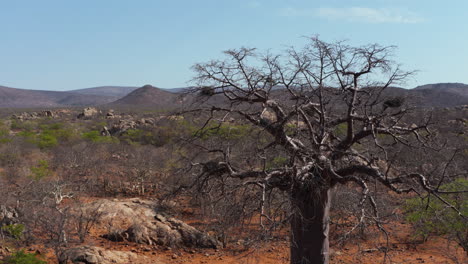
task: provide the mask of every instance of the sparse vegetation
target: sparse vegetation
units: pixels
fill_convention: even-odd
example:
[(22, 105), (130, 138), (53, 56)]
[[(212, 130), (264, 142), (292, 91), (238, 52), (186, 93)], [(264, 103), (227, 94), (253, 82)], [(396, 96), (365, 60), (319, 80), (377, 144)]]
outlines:
[[(369, 88), (359, 82), (354, 102), (354, 74), (343, 76), (332, 67), (334, 58), (323, 58), (330, 72), (343, 79), (343, 86), (337, 83), (319, 85), (304, 83), (302, 77), (294, 79), (293, 72), (308, 76), (316, 68), (305, 70), (305, 61), (314, 49), (343, 48), (313, 38), (315, 45), (302, 51), (288, 51), (297, 64), (284, 63), (280, 57), (266, 57), (246, 68), (252, 85), (247, 85), (240, 68), (253, 50), (248, 49), (230, 50), (226, 54), (235, 64), (211, 62), (195, 66), (200, 84), (190, 89), (193, 93), (180, 96), (170, 94), (160, 109), (138, 108), (127, 105), (110, 110), (102, 108), (12, 111), (0, 110), (0, 256), (0, 263), (55, 263), (67, 260), (83, 261), (83, 256), (99, 261), (139, 263), (134, 257), (152, 258), (161, 257), (168, 263), (216, 259), (227, 262), (236, 256), (268, 256), (268, 260), (286, 264), (290, 259), (288, 245), (292, 242), (292, 263), (301, 263), (298, 259), (330, 243), (336, 253), (330, 254), (332, 261), (348, 263), (375, 263), (377, 258), (388, 259), (401, 255), (410, 258), (426, 246), (446, 244), (455, 250), (451, 257), (461, 259), (462, 248), (466, 251), (467, 134), (466, 107), (430, 108), (410, 108), (427, 104), (415, 104), (409, 93), (383, 86)], [(147, 86), (133, 94), (128, 102), (154, 103), (168, 94)], [(228, 64), (230, 73), (237, 68), (239, 78), (229, 80), (229, 88), (218, 83), (223, 78), (211, 79)], [(376, 56), (387, 49), (377, 45), (358, 49), (346, 46), (346, 51), (359, 52), (354, 56)], [(445, 250), (433, 250), (434, 261), (444, 261), (441, 255)], [(329, 226), (328, 242), (322, 236), (327, 230), (313, 228)], [(177, 113), (168, 111), (177, 105), (187, 107)], [(392, 74), (402, 79), (407, 74), (396, 69)], [(324, 259), (323, 250), (312, 258)], [(214, 73), (202, 75), (218, 64)], [(91, 246), (105, 243), (105, 248)], [(270, 67), (259, 67), (268, 62)]]
[[(350, 188), (354, 192), (360, 188), (360, 195), (349, 208), (356, 207), (360, 213), (353, 216), (356, 223), (344, 234), (344, 238), (368, 226), (370, 218), (377, 229), (386, 233), (381, 215), (384, 200), (376, 189), (387, 189), (397, 194), (414, 193), (428, 195), (446, 204), (446, 210), (452, 210), (456, 216), (466, 219), (466, 212), (459, 212), (453, 200), (443, 200), (441, 183), (457, 180), (460, 171), (436, 168), (424, 171), (414, 166), (415, 162), (425, 162), (424, 155), (438, 155), (432, 150), (443, 147), (432, 129), (431, 116), (426, 114), (416, 120), (413, 110), (405, 107), (406, 100), (399, 96), (384, 96), (392, 85), (398, 85), (413, 74), (404, 70), (391, 60), (393, 48), (376, 44), (354, 47), (343, 42), (327, 43), (314, 36), (303, 49), (291, 48), (282, 54), (260, 53), (255, 49), (243, 48), (224, 51), (225, 58), (194, 65), (198, 94), (206, 94), (206, 87), (217, 87), (217, 96), (225, 98), (225, 103), (213, 106), (209, 104), (195, 110), (203, 119), (203, 125), (188, 143), (199, 151), (191, 155), (191, 168), (195, 175), (190, 185), (199, 196), (205, 206), (229, 215), (223, 208), (243, 208), (244, 215), (233, 214), (230, 219), (240, 219), (240, 224), (249, 220), (254, 212), (259, 215), (261, 229), (270, 231), (284, 224), (283, 219), (289, 219), (291, 238), (290, 264), (330, 263), (330, 212), (334, 190), (339, 186)], [(230, 128), (224, 122), (230, 118), (236, 120), (236, 125), (249, 125), (261, 133), (250, 133), (240, 136), (229, 137)], [(238, 204), (236, 196), (243, 196), (247, 201), (258, 200), (257, 208), (248, 202)], [(452, 168), (455, 156), (442, 162), (446, 168)], [(243, 140), (240, 144), (234, 140), (248, 136), (253, 141)], [(267, 139), (265, 143), (256, 137), (261, 134)], [(457, 145), (448, 150), (458, 154)], [(208, 140), (213, 137), (219, 136), (221, 140)], [(288, 217), (281, 217), (278, 211), (282, 212)], [(278, 160), (278, 156), (287, 159)]]
[(47, 262), (41, 259), (36, 255), (38, 254), (31, 253), (27, 253), (23, 250), (21, 250), (6, 258), (6, 259), (1, 262), (0, 263), (5, 264), (46, 264)]
[(85, 132), (81, 136), (85, 139), (90, 141), (94, 143), (118, 143), (119, 141), (118, 139), (114, 137), (110, 137), (102, 136), (99, 131), (95, 130), (91, 130), (93, 131)]
[[(238, 246), (244, 250), (265, 241), (271, 243), (284, 240), (292, 208), (285, 193), (247, 181), (239, 182), (226, 175), (215, 178), (200, 178), (186, 170), (188, 165), (199, 166), (194, 162), (200, 159), (206, 170), (213, 170), (222, 159), (211, 153), (200, 152), (198, 148), (229, 149), (231, 164), (240, 164), (246, 169), (262, 169), (267, 173), (288, 168), (294, 160), (285, 150), (277, 147), (268, 149), (261, 155), (257, 148), (270, 144), (275, 137), (263, 129), (242, 121), (239, 115), (233, 115), (219, 122), (217, 117), (205, 123), (205, 116), (188, 114), (183, 117), (159, 118), (163, 113), (134, 112), (129, 122), (98, 117), (76, 120), (75, 117), (47, 118), (14, 122), (12, 131), (5, 122), (0, 127), (1, 150), (0, 157), (1, 205), (8, 209), (8, 218), (1, 218), (4, 209), (0, 208), (1, 238), (19, 250), (28, 243), (39, 244), (53, 250), (57, 257), (64, 256), (64, 250), (78, 243), (85, 245), (94, 239), (96, 229), (105, 227), (107, 239), (128, 242), (126, 236), (139, 236), (133, 240), (146, 244), (144, 224), (138, 230), (125, 227), (103, 224), (103, 207), (87, 207), (86, 199), (134, 197), (147, 198), (158, 201), (155, 207), (161, 218), (177, 216), (195, 221), (196, 227), (211, 234), (228, 250)], [(442, 236), (460, 243), (464, 228), (463, 221), (436, 199), (424, 196), (411, 199), (404, 203), (408, 223), (412, 223), (420, 237)], [(336, 199), (331, 211), (331, 242), (346, 245), (347, 241), (367, 241), (376, 235), (371, 231), (375, 218), (365, 218), (357, 224), (344, 220), (361, 218), (360, 194), (343, 185), (333, 194)], [(419, 164), (423, 154), (414, 150), (411, 154), (405, 149), (392, 148), (394, 142), (391, 135), (379, 132), (374, 137), (389, 148), (389, 153), (414, 164)], [(397, 210), (398, 200), (382, 194), (374, 199), (383, 214), (389, 216), (385, 221), (395, 221), (391, 213)], [(467, 142), (459, 134), (466, 126), (443, 127), (444, 122), (438, 122), (439, 133), (456, 136), (450, 146), (461, 146)], [(305, 123), (296, 120), (284, 123), (284, 133), (290, 137), (300, 137), (308, 127)], [(461, 157), (466, 151), (460, 150), (447, 169), (450, 174), (460, 174), (466, 169)], [(4, 261), (40, 261), (44, 260), (25, 251), (4, 257)], [(452, 178), (445, 177), (439, 191), (466, 189), (462, 178), (450, 183)], [(439, 194), (464, 214), (463, 195)], [(347, 138), (348, 123), (342, 122), (330, 129), (337, 139)], [(451, 147), (431, 157), (431, 164), (444, 164)], [(357, 151), (376, 151), (365, 139), (352, 144)], [(270, 126), (276, 122), (270, 115), (262, 124)], [(118, 132), (110, 136), (102, 132), (104, 127)], [(440, 167), (424, 167), (427, 171), (442, 171)], [(133, 124), (126, 131), (120, 131), (122, 124)], [(433, 131), (420, 133), (423, 138), (434, 135)], [(373, 211), (372, 203), (365, 203), (365, 210)], [(383, 186), (378, 185), (368, 193), (373, 194)], [(140, 122), (142, 118), (151, 121)], [(226, 173), (221, 168), (218, 173)]]
[(31, 178), (32, 178), (37, 181), (42, 179), (48, 176), (51, 176), (53, 172), (52, 171), (49, 166), (49, 162), (46, 160), (39, 160), (36, 166), (31, 167)]
[(21, 239), (24, 231), (24, 225), (20, 224), (9, 224), (1, 227), (1, 229), (2, 231), (7, 233), (7, 235), (17, 240)]
[[(468, 215), (468, 184), (468, 179), (461, 178), (452, 182), (440, 186), (440, 190), (447, 193), (440, 194), (442, 200), (430, 195), (408, 199), (405, 206), (407, 213), (406, 219), (415, 226), (415, 235), (422, 237), (425, 241), (431, 236), (436, 236), (445, 235), (454, 240), (468, 253), (468, 220), (460, 216), (460, 214), (464, 216)], [(448, 207), (454, 206), (455, 211)]]

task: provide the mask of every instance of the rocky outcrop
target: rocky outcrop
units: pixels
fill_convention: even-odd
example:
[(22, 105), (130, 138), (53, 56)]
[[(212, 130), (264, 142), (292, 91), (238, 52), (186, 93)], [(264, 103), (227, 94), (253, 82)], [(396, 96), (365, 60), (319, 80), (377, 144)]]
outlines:
[(112, 119), (121, 118), (122, 116), (115, 113), (116, 112), (112, 109), (110, 109), (106, 114), (106, 119)]
[(115, 230), (102, 236), (106, 238), (115, 241), (129, 241), (141, 244), (170, 246), (175, 247), (179, 246), (209, 248), (216, 248), (220, 246), (220, 242), (214, 238), (187, 224), (175, 218), (163, 215), (162, 213), (158, 212), (154, 203), (150, 201), (137, 199), (117, 200), (108, 200), (105, 199), (96, 201), (85, 206), (89, 212), (98, 212), (101, 217), (99, 223), (105, 227), (112, 226)]
[(114, 124), (109, 128), (105, 125), (101, 131), (101, 135), (106, 136), (119, 136), (126, 133), (128, 130), (132, 129), (136, 129), (138, 128), (154, 126), (156, 122), (154, 118), (142, 118), (138, 120), (134, 121), (136, 120), (130, 118), (128, 119), (123, 119), (119, 120), (119, 122)]
[[(7, 246), (0, 245), (0, 260), (4, 257), (10, 255), (11, 253), (10, 247), (9, 249)], [(2, 263), (1, 261), (0, 263)]]
[(116, 136), (122, 135), (123, 134), (129, 130), (131, 129), (135, 129), (137, 127), (137, 123), (135, 121), (131, 120), (119, 120), (119, 123), (114, 124), (109, 130), (108, 128), (109, 135)]
[(154, 125), (155, 123), (155, 119), (153, 118), (142, 118), (139, 120), (135, 122), (139, 125)]
[(55, 118), (60, 113), (56, 111), (46, 110), (45, 111), (37, 112), (24, 112), (20, 114), (16, 114), (12, 115), (12, 118), (15, 119), (22, 121), (28, 120), (32, 120), (44, 117)]
[(277, 122), (277, 117), (275, 113), (271, 111), (266, 110), (265, 112), (264, 110), (260, 116), (261, 121), (265, 123), (270, 124)]
[(141, 244), (169, 246), (172, 247), (183, 246), (205, 248), (218, 248), (220, 245), (219, 241), (189, 225), (179, 220), (172, 218), (167, 218), (158, 214), (150, 221), (137, 223), (132, 225), (126, 230), (122, 232), (118, 232), (105, 235), (108, 239), (116, 241), (129, 241)]
[(97, 115), (99, 112), (96, 108), (92, 107), (86, 107), (88, 108), (84, 108), (82, 112), (76, 117), (78, 118), (90, 118)]
[(106, 115), (106, 117), (111, 117), (111, 118), (115, 116), (114, 111), (113, 109), (110, 109)]
[(102, 130), (100, 132), (101, 136), (111, 136), (111, 134), (108, 128), (106, 127), (108, 126), (104, 126)]
[[(82, 246), (79, 247), (68, 249), (62, 252), (59, 257), (59, 264), (70, 264), (74, 263), (87, 264), (99, 264), (132, 263), (148, 263), (148, 259), (143, 256), (139, 256), (136, 254), (131, 252), (117, 251), (106, 250), (102, 248), (98, 247), (90, 246)], [(159, 264), (163, 264), (162, 262), (156, 261), (155, 262), (152, 258), (151, 263)]]
[(4, 206), (5, 205), (0, 205), (0, 226), (4, 225), (8, 225), (13, 224), (18, 222), (18, 214), (16, 210), (12, 208)]

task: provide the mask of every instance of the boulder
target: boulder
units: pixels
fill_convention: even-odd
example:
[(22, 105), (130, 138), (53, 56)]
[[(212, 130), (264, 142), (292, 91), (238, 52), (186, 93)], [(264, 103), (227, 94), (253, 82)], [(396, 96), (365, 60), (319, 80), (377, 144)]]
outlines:
[(106, 114), (106, 119), (111, 119), (119, 117), (120, 116), (115, 115), (115, 111), (112, 109), (110, 109)]
[(277, 118), (276, 114), (272, 111), (265, 110), (261, 113), (260, 117), (261, 121), (265, 123), (270, 124), (277, 122)]
[(213, 248), (217, 248), (221, 246), (219, 241), (205, 233), (187, 224), (182, 221), (169, 216), (165, 216), (156, 209), (155, 203), (145, 200), (137, 199), (115, 200), (110, 200), (102, 199), (86, 205), (90, 212), (97, 211), (101, 217), (99, 223), (106, 227), (110, 225), (114, 227), (114, 231), (103, 235), (103, 237), (113, 241), (121, 241), (126, 240), (132, 242), (151, 245), (155, 244), (164, 246), (177, 247), (183, 246), (188, 247)]
[(147, 126), (150, 125), (154, 125), (155, 123), (155, 122), (154, 118), (142, 118), (136, 122), (139, 125)]
[(20, 114), (16, 114), (12, 115), (12, 118), (15, 119), (22, 121), (28, 120), (32, 120), (37, 119), (42, 117), (46, 117), (53, 118), (57, 117), (58, 113), (57, 111), (45, 110), (44, 111), (38, 112), (24, 112)]
[(29, 120), (33, 120), (39, 118), (39, 114), (36, 112), (23, 112), (23, 113), (16, 115), (17, 114), (12, 115), (12, 118), (22, 121)]
[(9, 248), (5, 247), (7, 246), (0, 245), (0, 259), (1, 259), (9, 255), (10, 255), (10, 251)]
[(167, 116), (167, 119), (173, 121), (179, 121), (184, 120), (184, 117), (180, 115), (170, 115), (172, 116)]
[(155, 119), (153, 118), (147, 118), (143, 121), (145, 121), (145, 124), (152, 125), (156, 124), (155, 123)]
[(18, 222), (18, 214), (16, 210), (14, 208), (8, 207), (4, 205), (0, 205), (0, 226), (14, 224)]
[[(59, 256), (59, 264), (69, 264), (74, 263), (95, 264), (128, 263), (148, 263), (147, 257), (141, 256), (131, 252), (117, 251), (106, 250), (102, 248), (98, 247), (90, 246), (80, 246), (82, 247), (71, 248), (63, 251)], [(151, 263), (160, 264), (164, 264), (157, 260), (151, 259)]]
[(102, 137), (103, 136), (111, 136), (111, 134), (109, 130), (106, 126), (104, 126), (100, 133)]
[(137, 127), (137, 123), (135, 121), (126, 119), (122, 119), (124, 120), (119, 120), (119, 123), (115, 124), (108, 130), (110, 134), (111, 135), (116, 136), (124, 134), (124, 133), (130, 129), (134, 129)]
[(167, 218), (157, 214), (152, 220), (136, 223), (132, 225), (126, 230), (118, 234), (125, 240), (141, 244), (146, 244), (151, 245), (155, 244), (163, 246), (178, 247), (182, 246), (204, 248), (213, 248), (215, 249), (221, 246), (220, 242), (214, 238), (179, 220), (172, 218)]
[(92, 107), (86, 107), (88, 108), (84, 108), (82, 112), (76, 117), (79, 118), (89, 118), (94, 116), (98, 114), (99, 112), (96, 108)]
[(55, 113), (53, 111), (47, 110), (46, 111), (42, 111), (41, 115), (45, 117), (51, 117), (51, 118), (55, 117)]

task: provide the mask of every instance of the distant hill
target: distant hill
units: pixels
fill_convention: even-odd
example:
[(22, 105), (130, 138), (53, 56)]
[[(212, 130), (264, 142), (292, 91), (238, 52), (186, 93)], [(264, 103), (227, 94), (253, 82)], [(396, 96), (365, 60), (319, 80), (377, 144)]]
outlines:
[(132, 107), (141, 108), (164, 109), (173, 109), (183, 105), (187, 100), (191, 96), (177, 94), (172, 92), (149, 85), (146, 85), (133, 91), (124, 97), (119, 99), (111, 103), (107, 106), (118, 107)]
[[(0, 86), (0, 108), (47, 108), (54, 107), (103, 105), (115, 107), (119, 106), (161, 109), (173, 109), (182, 106), (186, 107), (194, 103), (205, 103), (217, 105), (223, 105), (227, 101), (221, 96), (216, 96), (209, 99), (201, 98), (196, 95), (189, 95), (182, 93), (191, 87), (184, 88), (166, 89), (157, 88), (150, 85), (146, 85), (140, 88), (129, 86), (105, 86), (74, 90), (70, 91), (53, 91), (20, 89)], [(429, 84), (410, 89), (396, 88), (392, 87), (385, 90), (384, 95), (389, 97), (400, 96), (405, 97), (408, 104), (420, 107), (448, 107), (462, 105), (468, 105), (468, 85), (459, 83), (439, 83), (437, 84)], [(275, 93), (282, 94), (281, 89), (277, 89)]]
[(440, 93), (447, 93), (456, 94), (463, 97), (468, 98), (468, 86), (467, 84), (457, 83), (438, 83), (436, 84), (430, 84), (419, 86), (413, 89), (419, 91), (429, 93), (439, 94)]
[(420, 106), (429, 107), (446, 107), (460, 105), (464, 105), (468, 104), (468, 85), (459, 83), (438, 83), (436, 84), (429, 84), (417, 87), (408, 91), (408, 93)]
[(88, 95), (111, 96), (120, 98), (125, 96), (135, 90), (139, 88), (140, 87), (128, 86), (101, 86), (99, 87), (95, 87), (82, 89), (72, 90), (67, 92), (69, 92), (87, 95)]
[(467, 84), (459, 83), (438, 83), (434, 84), (428, 84), (419, 86), (413, 89), (416, 90), (442, 90), (450, 92), (457, 93), (464, 96), (468, 96), (468, 86)]
[(84, 106), (105, 104), (116, 100), (116, 98), (112, 96), (108, 96), (86, 95), (69, 92), (55, 91), (33, 90), (20, 89), (0, 86), (0, 108), (45, 108), (52, 107), (75, 106)]
[(181, 87), (179, 88), (159, 88), (173, 93), (182, 93), (187, 92), (192, 88), (194, 87)]

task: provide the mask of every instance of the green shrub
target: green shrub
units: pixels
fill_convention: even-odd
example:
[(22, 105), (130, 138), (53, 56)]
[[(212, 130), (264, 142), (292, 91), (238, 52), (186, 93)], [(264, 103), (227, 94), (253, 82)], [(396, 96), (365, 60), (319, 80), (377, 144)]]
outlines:
[(121, 137), (121, 139), (128, 143), (132, 144), (151, 145), (159, 147), (169, 143), (176, 137), (178, 132), (173, 130), (175, 129), (167, 126), (158, 126), (150, 130), (146, 129), (145, 130), (141, 129), (131, 129), (127, 131)]
[(32, 174), (31, 177), (36, 180), (39, 180), (48, 176), (52, 174), (52, 170), (49, 167), (49, 163), (45, 160), (39, 160), (38, 165), (33, 167), (30, 169)]
[(289, 136), (291, 136), (295, 135), (298, 129), (298, 126), (297, 125), (292, 123), (289, 123), (285, 125), (286, 134)]
[(27, 253), (23, 250), (21, 250), (17, 252), (8, 257), (3, 261), (0, 263), (7, 264), (46, 264), (47, 262), (39, 258), (37, 254), (31, 253)]
[[(415, 235), (422, 237), (425, 241), (431, 235), (446, 235), (454, 239), (467, 251), (468, 249), (468, 227), (466, 219), (462, 218), (458, 213), (436, 197), (430, 195), (425, 197), (419, 197), (408, 199), (405, 204), (406, 218), (415, 228)], [(468, 215), (468, 193), (465, 192), (468, 190), (468, 179), (458, 179), (450, 183), (441, 186), (439, 190), (447, 192), (461, 192), (455, 193), (439, 194), (444, 200), (452, 205), (465, 216)], [(465, 191), (464, 193), (459, 191)]]
[(51, 148), (58, 145), (58, 140), (56, 136), (55, 136), (51, 133), (43, 133), (38, 136), (36, 141), (36, 145), (41, 149)]
[(61, 141), (67, 141), (71, 139), (72, 139), (74, 134), (72, 129), (62, 123), (54, 123), (52, 124), (43, 124), (39, 126), (41, 130), (41, 134), (50, 135), (54, 137), (55, 137)]
[(18, 133), (17, 136), (24, 138), (25, 141), (31, 144), (37, 145), (37, 137), (38, 137), (36, 133), (32, 131), (28, 130), (25, 130)]
[(23, 137), (29, 139), (35, 139), (36, 135), (36, 133), (32, 131), (26, 130), (24, 131), (22, 131), (17, 134), (18, 136)]
[(68, 141), (72, 138), (74, 134), (72, 129), (60, 123), (54, 123), (52, 124), (42, 124), (38, 126), (38, 130), (35, 131), (30, 129), (25, 129), (18, 133), (18, 136), (25, 138), (27, 142), (37, 145), (41, 149), (46, 149), (51, 148), (57, 146), (60, 142), (64, 141)]
[(24, 231), (24, 225), (20, 224), (8, 224), (10, 225), (5, 225), (1, 227), (1, 230), (6, 232), (12, 237), (15, 239), (19, 240), (21, 238)]
[(93, 130), (99, 130), (103, 128), (103, 127), (108, 125), (107, 122), (103, 121), (99, 121), (95, 122), (89, 126), (88, 125), (88, 129)]
[(205, 127), (204, 129), (195, 131), (193, 135), (205, 140), (213, 137), (217, 137), (221, 139), (228, 140), (232, 140), (244, 138), (246, 136), (251, 133), (252, 127), (249, 125), (243, 125), (229, 124), (224, 123), (220, 124), (211, 124)]
[(91, 130), (93, 131), (85, 132), (82, 134), (82, 138), (90, 141), (96, 143), (118, 143), (119, 141), (117, 138), (109, 136), (101, 136), (100, 132), (96, 130)]
[(334, 134), (341, 137), (342, 136), (348, 135), (347, 134), (348, 124), (346, 123), (341, 123), (336, 126), (335, 126), (334, 130)]
[(0, 153), (0, 166), (12, 166), (17, 162), (20, 160), (20, 156), (14, 153), (7, 153), (3, 152), (5, 153)]
[(13, 130), (25, 130), (29, 131), (33, 130), (37, 127), (37, 123), (32, 121), (20, 121), (16, 119), (12, 119), (11, 122), (10, 128)]
[(39, 127), (43, 130), (58, 130), (63, 128), (65, 126), (61, 123), (55, 123), (51, 124), (41, 124)]
[(288, 158), (281, 156), (277, 156), (272, 160), (266, 163), (266, 168), (267, 170), (280, 167), (286, 165), (288, 162)]
[(17, 119), (13, 119), (12, 117), (11, 122), (10, 129), (14, 130), (19, 129), (20, 129), (20, 123)]
[(9, 135), (9, 131), (3, 128), (0, 128), (0, 144), (2, 144), (6, 143), (11, 142), (11, 139)]
[(147, 141), (149, 137), (149, 141), (151, 141), (151, 133), (145, 133), (145, 131), (138, 129), (129, 129), (122, 137), (126, 142), (131, 144), (136, 143), (143, 143), (144, 140), (145, 142), (145, 136)]

